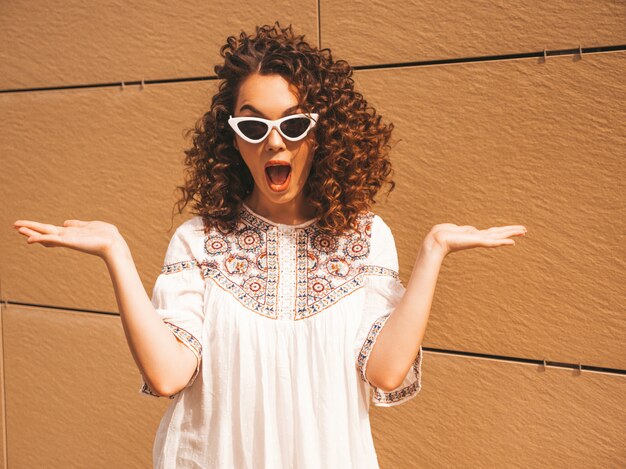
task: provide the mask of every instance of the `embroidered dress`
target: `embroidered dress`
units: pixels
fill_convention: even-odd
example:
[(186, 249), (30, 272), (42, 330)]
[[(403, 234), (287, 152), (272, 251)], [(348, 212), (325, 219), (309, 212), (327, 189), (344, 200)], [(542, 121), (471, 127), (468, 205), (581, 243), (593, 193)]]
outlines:
[[(358, 228), (340, 237), (329, 237), (316, 230), (317, 218), (298, 225), (279, 224), (262, 217), (243, 204), (236, 230), (226, 234), (215, 228), (205, 236), (201, 217), (195, 217), (179, 225), (170, 242), (162, 270), (153, 289), (152, 302), (158, 314), (180, 341), (195, 353), (198, 365), (187, 386), (173, 396), (157, 430), (153, 448), (154, 469), (209, 468), (266, 469), (379, 468), (369, 423), (369, 406), (394, 406), (412, 399), (421, 389), (422, 346), (402, 384), (388, 393), (367, 382), (365, 371), (369, 355), (381, 329), (406, 290), (398, 277), (398, 261), (393, 234), (382, 218), (370, 211), (359, 215)], [(142, 395), (158, 397), (143, 379), (139, 391)]]

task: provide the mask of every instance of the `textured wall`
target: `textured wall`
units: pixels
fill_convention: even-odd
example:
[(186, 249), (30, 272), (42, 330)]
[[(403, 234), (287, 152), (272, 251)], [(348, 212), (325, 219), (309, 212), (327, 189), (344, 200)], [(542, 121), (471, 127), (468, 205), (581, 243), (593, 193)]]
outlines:
[[(381, 468), (516, 467), (626, 467), (625, 371), (624, 256), (626, 112), (626, 3), (621, 1), (543, 2), (428, 2), (189, 2), (182, 8), (154, 0), (133, 4), (113, 0), (98, 2), (0, 2), (0, 242), (0, 283), (2, 338), (2, 467), (149, 467), (153, 437), (167, 400), (144, 400), (138, 393), (139, 375), (126, 344), (107, 270), (101, 260), (73, 251), (30, 246), (10, 227), (17, 218), (60, 224), (67, 218), (99, 219), (116, 224), (127, 239), (146, 289), (150, 293), (171, 234), (168, 230), (175, 185), (182, 181), (183, 133), (207, 108), (217, 83), (210, 78), (225, 36), (278, 18), (358, 67), (355, 80), (370, 102), (396, 127), (393, 157), (397, 189), (374, 208), (393, 229), (400, 256), (401, 277), (407, 281), (422, 238), (435, 223), (449, 222), (480, 227), (522, 223), (530, 231), (515, 247), (466, 251), (450, 255), (443, 264), (424, 342), (423, 392), (403, 406), (370, 409)], [(146, 86), (127, 85), (144, 79)]]

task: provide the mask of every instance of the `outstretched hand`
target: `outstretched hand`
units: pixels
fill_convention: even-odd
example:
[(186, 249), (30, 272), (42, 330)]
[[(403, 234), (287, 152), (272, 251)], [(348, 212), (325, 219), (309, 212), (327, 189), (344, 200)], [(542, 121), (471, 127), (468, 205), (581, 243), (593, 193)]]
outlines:
[(118, 246), (123, 245), (125, 242), (115, 225), (100, 221), (65, 220), (62, 227), (28, 220), (18, 220), (13, 223), (19, 233), (28, 237), (28, 244), (39, 243), (46, 247), (66, 247), (97, 256), (106, 260), (107, 256)]
[(526, 235), (527, 229), (522, 225), (516, 225), (493, 227), (484, 230), (480, 230), (473, 226), (467, 225), (460, 226), (449, 223), (442, 223), (434, 226), (428, 234), (428, 240), (431, 245), (440, 249), (445, 255), (460, 250), (478, 247), (485, 247), (490, 248), (508, 245), (515, 245), (515, 241), (510, 237)]

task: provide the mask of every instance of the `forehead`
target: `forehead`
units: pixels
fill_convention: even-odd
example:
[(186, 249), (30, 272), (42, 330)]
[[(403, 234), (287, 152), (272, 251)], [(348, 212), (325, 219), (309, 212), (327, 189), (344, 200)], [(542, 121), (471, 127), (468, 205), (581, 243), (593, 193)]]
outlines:
[(286, 109), (298, 104), (297, 88), (280, 75), (275, 74), (267, 75), (253, 74), (246, 78), (241, 84), (239, 88), (235, 109), (236, 113), (244, 104), (250, 104), (255, 108), (267, 114), (280, 113)]

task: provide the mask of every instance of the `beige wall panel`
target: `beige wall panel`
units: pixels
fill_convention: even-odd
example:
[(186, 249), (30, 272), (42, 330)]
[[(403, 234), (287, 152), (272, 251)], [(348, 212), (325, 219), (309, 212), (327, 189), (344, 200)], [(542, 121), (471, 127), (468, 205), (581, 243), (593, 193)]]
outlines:
[(423, 366), (422, 389), (416, 397), (400, 406), (387, 408), (370, 407), (372, 428), (381, 468), (441, 469), (454, 468), (525, 468), (542, 469), (565, 468), (626, 468), (626, 448), (623, 443), (626, 427), (623, 404), (626, 400), (625, 376), (548, 367), (545, 372), (541, 366), (426, 352)]
[[(415, 399), (395, 408), (370, 408), (376, 446), (382, 468), (512, 467), (553, 468), (620, 467), (626, 460), (621, 440), (626, 428), (621, 412), (626, 394), (624, 376), (561, 369), (472, 358), (425, 352), (421, 393)], [(88, 468), (149, 467), (154, 433), (168, 402), (137, 394), (139, 375), (126, 343), (118, 316), (11, 306), (4, 314), (7, 405), (10, 467)]]
[(322, 47), (329, 47), (338, 58), (346, 59), (353, 65), (376, 64), (517, 53), (572, 48), (626, 44), (626, 2), (613, 0), (595, 0), (548, 2), (541, 1), (496, 3), (486, 0), (471, 3), (461, 0), (442, 2), (437, 0), (392, 2), (380, 0), (339, 2), (330, 0), (321, 0), (320, 10)]
[[(483, 227), (523, 223), (530, 233), (515, 246), (453, 253), (444, 263), (426, 336), (428, 346), (610, 367), (624, 368), (623, 293), (620, 283), (624, 254), (619, 235), (623, 230), (623, 150), (624, 92), (623, 77), (626, 53), (596, 54), (574, 62), (571, 57), (550, 58), (546, 64), (525, 60), (361, 72), (356, 77), (373, 104), (397, 125), (394, 161), (398, 186), (386, 206), (377, 207), (394, 230), (399, 248), (402, 276), (406, 281), (422, 238), (435, 223), (448, 222)], [(0, 172), (0, 194), (7, 203), (0, 205), (0, 252), (4, 299), (12, 301), (91, 310), (116, 311), (114, 295), (103, 261), (74, 251), (29, 244), (9, 226), (20, 217), (61, 224), (65, 218), (100, 219), (116, 224), (128, 241), (148, 293), (158, 273), (171, 233), (167, 233), (174, 185), (181, 181), (182, 129), (192, 124), (206, 107), (215, 83), (201, 82), (119, 90), (111, 88), (0, 95), (0, 112), (9, 118), (2, 121), (0, 148), (7, 171)]]
[(219, 49), (229, 35), (237, 35), (243, 29), (251, 33), (256, 25), (271, 24), (278, 20), (286, 26), (291, 23), (313, 43), (317, 43), (317, 2), (310, 0), (299, 2), (262, 0), (258, 1), (232, 2), (223, 0), (176, 3), (153, 0), (129, 3), (112, 0), (94, 2), (72, 1), (0, 2), (0, 89), (9, 89), (113, 82), (214, 75), (213, 66), (219, 62)]
[[(7, 435), (5, 422), (6, 424), (5, 407), (5, 369), (4, 360), (0, 360), (0, 437), (0, 469), (7, 467), (6, 460), (7, 453), (5, 444)], [(0, 331), (4, 331), (3, 323), (4, 303), (0, 302)], [(4, 332), (0, 336), (0, 349), (3, 357), (4, 355)], [(2, 287), (0, 283), (0, 295)]]
[(128, 348), (119, 316), (13, 306), (9, 305), (3, 314), (5, 346), (5, 377), (9, 468), (142, 468), (151, 467), (153, 441), (159, 421), (168, 404), (167, 399), (156, 399), (138, 393), (141, 377)]
[(5, 118), (0, 123), (0, 153), (3, 159), (0, 175), (0, 195), (5, 202), (0, 205), (0, 268), (4, 298), (12, 301), (88, 310), (117, 311), (115, 296), (105, 264), (99, 258), (65, 248), (47, 248), (38, 243), (30, 245), (11, 226), (16, 219), (28, 219), (62, 226), (64, 219), (102, 220), (116, 225), (129, 244), (146, 289), (150, 292), (160, 270), (167, 246), (175, 228), (187, 217), (175, 217), (172, 231), (168, 232), (174, 200), (174, 188), (183, 178), (182, 161), (186, 144), (182, 132), (207, 110), (217, 82), (207, 82), (146, 86), (143, 90), (131, 86), (125, 90), (106, 88), (83, 90), (37, 92), (0, 95), (0, 112)]
[(494, 249), (480, 248), (449, 254), (442, 268), (425, 337), (427, 346), (450, 349), (626, 369), (626, 356), (623, 276), (626, 256), (623, 240), (625, 221), (626, 167), (624, 163), (626, 108), (626, 52), (586, 56), (581, 62), (569, 57), (549, 58), (545, 64), (532, 59), (357, 72), (357, 84), (375, 107), (396, 126), (393, 156), (397, 189), (377, 208), (394, 232), (398, 246), (403, 281), (408, 281), (422, 239), (435, 224), (447, 222), (484, 228), (522, 223), (528, 230), (526, 237), (515, 237), (517, 244)]

